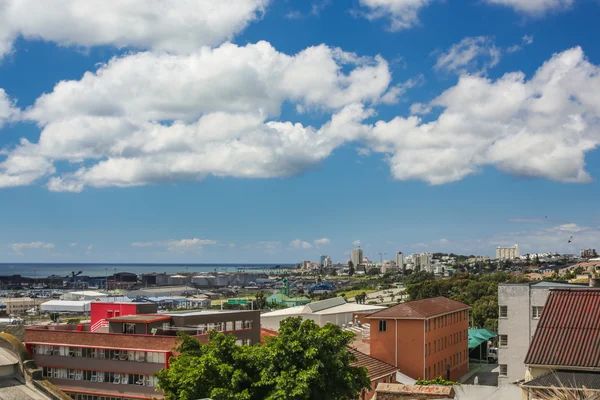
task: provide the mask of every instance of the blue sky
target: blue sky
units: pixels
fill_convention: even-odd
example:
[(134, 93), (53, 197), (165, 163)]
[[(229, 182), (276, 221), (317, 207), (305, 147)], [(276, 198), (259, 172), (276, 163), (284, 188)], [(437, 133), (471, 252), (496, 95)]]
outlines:
[(439, 251), (493, 255), (495, 246), (519, 243), (524, 252), (578, 252), (580, 248), (596, 247), (600, 231), (600, 213), (597, 206), (600, 170), (600, 54), (597, 0), (483, 0), (459, 2), (419, 0), (255, 0), (203, 1), (131, 0), (120, 2), (51, 0), (53, 13), (34, 13), (35, 1), (8, 1), (0, 14), (0, 258), (6, 262), (297, 262), (329, 253), (335, 262), (347, 260), (349, 251), (359, 242), (370, 259), (380, 253)]

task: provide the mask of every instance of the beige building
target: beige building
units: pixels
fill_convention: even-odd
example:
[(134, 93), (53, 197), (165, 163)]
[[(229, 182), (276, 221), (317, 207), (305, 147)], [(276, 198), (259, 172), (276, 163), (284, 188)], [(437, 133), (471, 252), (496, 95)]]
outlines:
[(506, 247), (502, 247), (498, 246), (496, 250), (496, 258), (499, 259), (512, 259), (517, 258), (520, 256), (519, 247), (516, 243), (514, 246)]
[(0, 301), (6, 305), (6, 313), (9, 315), (19, 316), (27, 313), (27, 311), (33, 308), (39, 309), (41, 304), (47, 301), (43, 299), (23, 298), (4, 298), (0, 300)]

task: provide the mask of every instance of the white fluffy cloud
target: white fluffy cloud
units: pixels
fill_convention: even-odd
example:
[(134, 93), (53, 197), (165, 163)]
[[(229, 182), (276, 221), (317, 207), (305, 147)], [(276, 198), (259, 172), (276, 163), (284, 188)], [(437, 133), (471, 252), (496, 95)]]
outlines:
[(397, 117), (388, 122), (377, 122), (369, 139), (373, 150), (388, 154), (392, 174), (398, 180), (423, 180), (435, 185), (456, 181), (479, 171), (483, 166), (490, 165), (509, 173), (521, 176), (546, 178), (564, 182), (588, 182), (592, 179), (585, 170), (585, 153), (597, 147), (600, 142), (600, 99), (595, 95), (600, 89), (600, 68), (586, 60), (581, 48), (574, 48), (555, 55), (541, 66), (529, 81), (521, 72), (509, 73), (495, 81), (479, 76), (463, 75), (456, 86), (452, 87), (433, 100), (430, 105), (444, 109), (436, 120), (426, 123), (416, 116), (405, 118)]
[(495, 44), (493, 38), (481, 36), (477, 37), (467, 37), (463, 39), (458, 43), (453, 45), (447, 52), (440, 54), (435, 65), (435, 69), (458, 73), (463, 73), (475, 71), (484, 71), (498, 64), (501, 57), (501, 51)]
[(310, 243), (303, 241), (299, 239), (296, 239), (289, 243), (290, 247), (298, 249), (308, 249), (313, 247)]
[(3, 0), (0, 4), (0, 57), (11, 51), (14, 40), (18, 37), (50, 41), (67, 46), (83, 46), (110, 45), (118, 47), (131, 47), (181, 53), (190, 53), (202, 46), (216, 45), (230, 38), (242, 30), (251, 22), (259, 18), (270, 0), (223, 0), (215, 1), (179, 0), (88, 0), (44, 0), (42, 8), (38, 0)]
[(55, 244), (38, 241), (37, 242), (23, 243), (14, 243), (10, 245), (14, 252), (18, 254), (22, 254), (24, 249), (52, 249), (56, 246), (54, 245)]
[(203, 246), (210, 245), (216, 245), (218, 242), (214, 240), (203, 239), (195, 238), (187, 239), (173, 240), (158, 242), (137, 242), (131, 243), (132, 247), (144, 248), (159, 247), (163, 247), (168, 249), (168, 251), (174, 252), (197, 251), (201, 250)]
[(14, 101), (11, 100), (7, 94), (4, 89), (0, 88), (0, 129), (6, 122), (10, 122), (18, 119), (20, 114), (19, 110), (16, 106)]
[(369, 19), (390, 18), (390, 30), (395, 31), (411, 28), (419, 22), (418, 14), (421, 9), (429, 4), (431, 0), (359, 0), (360, 4), (369, 10), (364, 15)]
[(575, 0), (484, 0), (490, 4), (501, 5), (510, 7), (519, 12), (535, 15), (543, 14), (550, 11), (558, 11), (567, 9), (574, 4)]
[(331, 240), (328, 238), (322, 238), (314, 240), (315, 247), (316, 246), (323, 245), (327, 245), (331, 244)]
[(355, 246), (359, 246), (361, 245), (361, 241), (360, 240), (356, 240), (351, 243)]
[[(199, 180), (210, 174), (246, 178), (288, 176), (299, 172), (326, 158), (337, 147), (346, 141), (360, 137), (365, 129), (359, 122), (373, 113), (361, 103), (377, 102), (387, 89), (391, 76), (386, 62), (381, 58), (366, 58), (322, 45), (309, 48), (293, 56), (278, 52), (267, 42), (244, 46), (226, 44), (216, 49), (205, 48), (191, 56), (141, 53), (114, 59), (94, 73), (87, 73), (80, 81), (64, 81), (57, 84), (53, 92), (41, 96), (24, 116), (43, 126), (38, 144), (24, 141), (0, 164), (0, 186), (26, 185), (55, 172), (53, 161), (64, 160), (74, 165), (85, 164), (71, 172), (50, 178), (47, 186), (54, 191), (81, 191), (84, 187), (131, 186), (173, 180)], [(292, 123), (272, 121), (286, 99), (306, 107), (336, 111), (331, 120), (319, 129)], [(342, 67), (349, 67), (349, 72), (343, 72)]]

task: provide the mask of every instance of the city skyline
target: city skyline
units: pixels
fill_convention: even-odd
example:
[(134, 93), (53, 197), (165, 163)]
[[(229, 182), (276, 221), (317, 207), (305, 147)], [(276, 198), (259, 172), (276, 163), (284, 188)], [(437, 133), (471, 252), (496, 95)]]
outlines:
[(378, 262), (380, 254), (439, 252), (493, 256), (497, 247), (519, 244), (521, 254), (540, 252), (578, 253), (582, 249), (599, 247), (600, 214), (594, 201), (600, 194), (600, 154), (600, 102), (600, 50), (595, 19), (598, 2), (510, 1), (427, 2), (405, 3), (397, 0), (309, 1), (236, 0), (220, 2), (221, 10), (188, 2), (167, 2), (171, 12), (164, 13), (158, 2), (149, 2), (143, 15), (126, 3), (78, 10), (73, 0), (57, 3), (52, 14), (30, 14), (31, 3), (8, 0), (0, 16), (0, 106), (0, 262), (101, 262), (294, 263), (328, 254), (334, 263), (347, 261), (358, 242), (368, 258)]

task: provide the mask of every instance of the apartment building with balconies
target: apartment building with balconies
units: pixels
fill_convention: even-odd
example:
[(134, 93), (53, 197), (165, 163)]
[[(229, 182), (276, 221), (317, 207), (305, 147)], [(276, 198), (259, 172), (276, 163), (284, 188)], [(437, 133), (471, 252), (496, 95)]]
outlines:
[[(208, 332), (214, 330), (234, 334), (238, 339), (238, 344), (252, 344), (260, 342), (260, 311), (206, 310), (156, 313), (156, 304), (125, 303), (109, 306), (104, 303), (92, 303), (92, 323), (84, 325), (55, 325), (30, 327), (25, 330), (25, 344), (37, 365), (42, 368), (44, 377), (76, 400), (117, 400), (162, 399), (164, 395), (156, 390), (156, 381), (153, 375), (164, 368), (168, 368), (178, 332), (184, 332), (204, 343), (208, 340)], [(148, 313), (148, 307), (154, 307), (154, 313)]]

